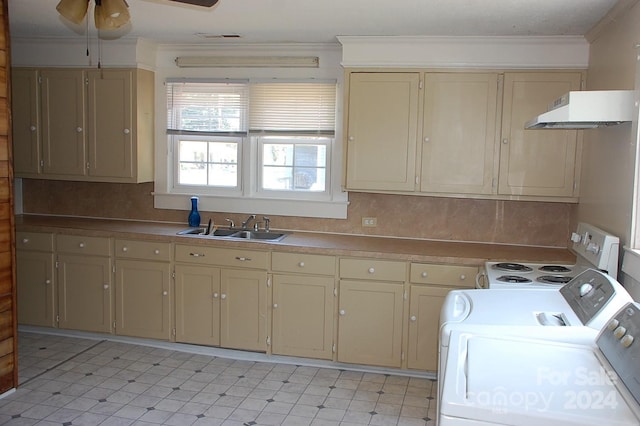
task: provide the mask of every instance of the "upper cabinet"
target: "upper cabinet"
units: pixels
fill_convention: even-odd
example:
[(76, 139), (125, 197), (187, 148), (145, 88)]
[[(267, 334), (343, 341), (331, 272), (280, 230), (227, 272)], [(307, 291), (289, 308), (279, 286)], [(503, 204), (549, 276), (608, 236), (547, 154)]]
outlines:
[(133, 183), (153, 181), (153, 101), (154, 77), (152, 72), (139, 69), (14, 69), (13, 92), (25, 95), (13, 97), (14, 122), (13, 135), (15, 157), (14, 164), (16, 177)]
[(376, 72), (347, 71), (345, 164), (346, 190), (441, 196), (452, 196), (501, 199), (528, 199), (571, 202), (577, 201), (578, 157), (580, 153), (579, 132), (572, 130), (524, 130), (524, 123), (547, 108), (551, 101), (566, 92), (580, 89), (583, 72), (536, 72), (392, 72), (386, 71)]

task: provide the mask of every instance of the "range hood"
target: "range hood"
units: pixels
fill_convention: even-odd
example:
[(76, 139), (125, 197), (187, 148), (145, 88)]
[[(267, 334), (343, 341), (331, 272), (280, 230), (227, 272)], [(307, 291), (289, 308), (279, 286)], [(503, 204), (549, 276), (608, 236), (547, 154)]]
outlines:
[(586, 129), (609, 126), (632, 121), (634, 106), (634, 90), (612, 90), (610, 91), (572, 91), (553, 101), (549, 106), (548, 111), (529, 121), (525, 125), (525, 129)]

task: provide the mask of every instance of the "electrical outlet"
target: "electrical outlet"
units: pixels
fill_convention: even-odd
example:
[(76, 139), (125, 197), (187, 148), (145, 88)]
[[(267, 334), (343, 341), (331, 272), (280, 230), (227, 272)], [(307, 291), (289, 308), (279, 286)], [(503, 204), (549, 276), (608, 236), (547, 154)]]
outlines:
[(362, 217), (362, 226), (365, 227), (376, 227), (377, 225), (377, 218), (375, 217)]

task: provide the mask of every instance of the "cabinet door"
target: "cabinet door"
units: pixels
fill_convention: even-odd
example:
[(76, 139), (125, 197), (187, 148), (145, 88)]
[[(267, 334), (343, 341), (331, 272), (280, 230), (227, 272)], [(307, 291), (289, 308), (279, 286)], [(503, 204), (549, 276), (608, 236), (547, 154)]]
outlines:
[(110, 258), (78, 255), (59, 255), (58, 260), (59, 308), (59, 327), (61, 328), (100, 332), (110, 332), (112, 323), (112, 307), (111, 262)]
[(442, 305), (451, 288), (426, 287), (412, 284), (410, 292), (409, 327), (407, 367), (413, 369), (436, 371), (438, 367), (439, 324)]
[(420, 191), (425, 192), (491, 194), (494, 168), (494, 154), (496, 143), (496, 124), (498, 75), (494, 73), (428, 73), (425, 77), (425, 92), (423, 130), (421, 178)]
[(261, 351), (267, 351), (267, 274), (263, 271), (256, 271), (221, 269), (221, 346), (228, 348)]
[(121, 335), (170, 340), (171, 335), (171, 275), (169, 263), (117, 259), (116, 264), (116, 334)]
[(338, 332), (338, 361), (352, 363), (393, 367), (400, 368), (402, 349), (403, 287), (402, 283), (393, 283), (340, 280)]
[(13, 69), (11, 77), (12, 90), (14, 94), (12, 98), (13, 164), (16, 176), (21, 177), (40, 173), (41, 148), (40, 137), (40, 121), (38, 75), (36, 70), (28, 69)]
[(509, 195), (556, 196), (570, 197), (575, 196), (574, 187), (577, 149), (577, 130), (551, 130), (539, 129), (525, 130), (524, 125), (528, 120), (547, 110), (550, 103), (560, 96), (572, 90), (580, 90), (581, 73), (541, 72), (539, 73), (505, 73), (499, 180), (499, 193)]
[(17, 307), (18, 323), (22, 324), (51, 327), (55, 327), (56, 308), (55, 299), (53, 257), (52, 253), (21, 251), (16, 252), (17, 284)]
[(85, 175), (85, 139), (86, 135), (84, 107), (84, 73), (80, 70), (61, 70), (47, 69), (41, 71), (41, 92), (43, 157), (44, 163), (43, 170), (45, 174), (80, 176)]
[(415, 187), (415, 171), (418, 109), (419, 101), (419, 73), (352, 73), (349, 78), (348, 123), (346, 149), (346, 181), (348, 189), (390, 190), (413, 191)]
[(176, 341), (180, 342), (216, 346), (220, 346), (220, 269), (216, 268), (201, 266), (175, 265), (176, 276), (175, 280), (176, 326)]
[(273, 328), (272, 351), (275, 354), (327, 359), (332, 359), (333, 333), (334, 297), (333, 292), (335, 280), (331, 277), (319, 277), (296, 275), (273, 275)]
[(88, 84), (87, 98), (89, 167), (88, 174), (95, 177), (113, 177), (130, 178), (134, 176), (134, 169), (133, 165), (135, 132), (133, 126), (133, 97), (132, 92), (133, 70), (95, 70), (87, 72)]

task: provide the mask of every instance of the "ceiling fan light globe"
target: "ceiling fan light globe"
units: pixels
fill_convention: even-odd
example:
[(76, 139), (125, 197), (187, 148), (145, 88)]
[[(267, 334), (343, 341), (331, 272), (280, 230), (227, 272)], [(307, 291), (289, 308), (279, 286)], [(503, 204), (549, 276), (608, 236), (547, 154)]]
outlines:
[(57, 11), (66, 19), (76, 24), (80, 24), (84, 19), (88, 10), (89, 0), (61, 0), (56, 7)]
[(122, 0), (102, 0), (100, 5), (96, 4), (94, 15), (95, 26), (100, 30), (115, 30), (129, 23), (130, 21), (130, 15), (126, 3)]

